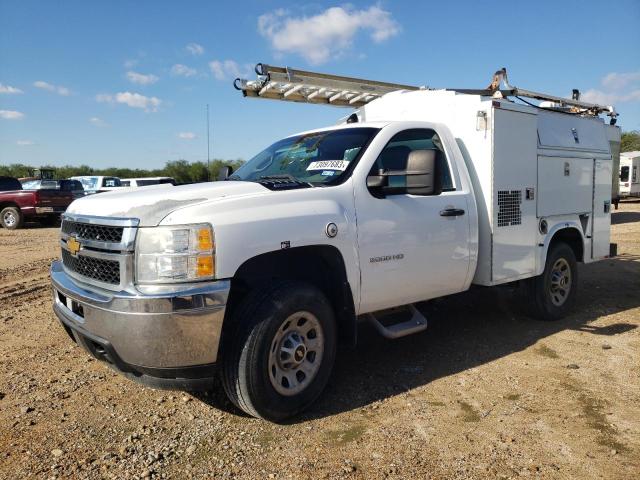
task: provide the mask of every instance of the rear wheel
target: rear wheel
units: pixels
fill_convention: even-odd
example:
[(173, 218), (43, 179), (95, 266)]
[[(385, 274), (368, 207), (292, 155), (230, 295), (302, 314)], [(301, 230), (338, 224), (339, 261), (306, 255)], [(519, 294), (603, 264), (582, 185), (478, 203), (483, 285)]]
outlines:
[(14, 230), (20, 228), (23, 224), (23, 217), (22, 213), (19, 208), (15, 207), (5, 207), (0, 213), (0, 224), (5, 228), (10, 230)]
[(273, 421), (281, 421), (298, 413), (310, 405), (320, 394), (328, 381), (335, 357), (336, 334), (333, 310), (325, 296), (319, 289), (304, 283), (284, 282), (271, 286), (268, 290), (254, 291), (247, 296), (232, 320), (238, 327), (228, 338), (230, 345), (225, 347), (223, 355), (223, 384), (226, 392), (232, 402), (250, 415)]
[(578, 282), (577, 264), (573, 250), (566, 243), (555, 243), (548, 252), (544, 272), (539, 276), (526, 280), (525, 289), (531, 314), (538, 319), (550, 321), (557, 320), (568, 314), (574, 304)]

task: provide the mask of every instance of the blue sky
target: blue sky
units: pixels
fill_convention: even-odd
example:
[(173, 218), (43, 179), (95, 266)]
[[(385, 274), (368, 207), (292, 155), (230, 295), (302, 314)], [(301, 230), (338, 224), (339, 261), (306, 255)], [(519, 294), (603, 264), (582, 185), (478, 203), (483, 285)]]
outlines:
[(88, 164), (96, 167), (121, 166), (160, 168), (168, 159), (206, 160), (205, 104), (210, 103), (212, 130), (212, 158), (248, 158), (282, 136), (333, 123), (348, 111), (324, 106), (244, 99), (231, 85), (237, 74), (253, 76), (252, 66), (258, 62), (403, 83), (441, 87), (485, 87), (494, 71), (506, 65), (512, 85), (564, 96), (577, 87), (592, 101), (614, 102), (620, 114), (619, 123), (624, 130), (640, 129), (640, 4), (639, 0), (494, 2), (466, 1), (356, 1), (348, 3), (265, 1), (220, 2), (206, 1), (60, 1), (0, 0), (0, 164), (19, 162), (34, 165)]

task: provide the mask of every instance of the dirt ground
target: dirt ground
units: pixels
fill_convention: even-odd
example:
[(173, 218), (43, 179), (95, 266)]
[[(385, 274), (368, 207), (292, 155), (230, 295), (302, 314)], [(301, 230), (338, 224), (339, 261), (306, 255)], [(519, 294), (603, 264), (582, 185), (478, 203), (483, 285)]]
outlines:
[(58, 256), (57, 229), (31, 228), (14, 232), (0, 229), (0, 478), (463, 478), (513, 478), (640, 479), (640, 221), (640, 203), (625, 203), (613, 214), (613, 241), (618, 242), (619, 257), (590, 265), (581, 265), (579, 298), (576, 313), (557, 323), (542, 323), (522, 316), (508, 289), (483, 289), (431, 302), (424, 307), (430, 323), (427, 332), (391, 342), (382, 339), (366, 325), (361, 327), (358, 348), (340, 350), (329, 388), (307, 414), (284, 426), (244, 417), (227, 403), (219, 385), (209, 396), (152, 390), (126, 380), (72, 344), (52, 313), (48, 277), (48, 264)]

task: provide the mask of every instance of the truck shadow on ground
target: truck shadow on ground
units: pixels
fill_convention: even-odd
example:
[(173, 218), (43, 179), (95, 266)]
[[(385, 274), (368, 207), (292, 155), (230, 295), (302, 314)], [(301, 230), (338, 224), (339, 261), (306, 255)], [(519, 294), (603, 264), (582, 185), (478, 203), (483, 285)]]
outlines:
[[(559, 322), (543, 322), (529, 318), (518, 309), (517, 291), (513, 288), (483, 288), (427, 302), (419, 306), (429, 321), (429, 328), (423, 333), (392, 341), (380, 337), (367, 323), (360, 326), (358, 346), (354, 349), (344, 348), (339, 349), (331, 381), (320, 399), (305, 413), (293, 419), (290, 423), (298, 423), (360, 408), (429, 383), (440, 378), (450, 376), (528, 348), (540, 340), (566, 329), (578, 330), (600, 336), (623, 334), (639, 326), (632, 323), (620, 323), (604, 326), (592, 325), (598, 318), (640, 306), (640, 257), (623, 255), (616, 258), (589, 265), (580, 265), (580, 288), (574, 313)], [(239, 414), (224, 397), (221, 386), (216, 386), (216, 393), (197, 396), (213, 407)]]
[(640, 222), (640, 212), (614, 212), (611, 216), (611, 224), (614, 225), (628, 223), (636, 222)]

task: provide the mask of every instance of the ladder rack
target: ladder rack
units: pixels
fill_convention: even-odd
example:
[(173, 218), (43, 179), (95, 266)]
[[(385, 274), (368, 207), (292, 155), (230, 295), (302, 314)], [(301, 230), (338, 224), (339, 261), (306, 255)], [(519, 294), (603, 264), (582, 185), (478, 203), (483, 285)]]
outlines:
[(420, 90), (420, 87), (326, 74), (293, 69), (286, 67), (277, 67), (259, 63), (254, 67), (259, 79), (251, 81), (237, 78), (234, 82), (234, 87), (242, 91), (244, 96), (251, 97), (320, 104), (357, 108), (387, 93), (400, 90)]
[[(286, 101), (331, 105), (355, 108), (360, 107), (388, 93), (401, 90), (407, 91), (426, 90), (428, 87), (422, 87), (392, 83), (292, 69), (288, 67), (279, 67), (258, 63), (254, 69), (258, 76), (257, 80), (235, 79), (234, 87), (242, 92), (244, 97), (265, 98)], [(508, 88), (503, 90), (479, 89), (444, 89), (460, 93), (504, 98), (511, 97), (522, 97), (553, 102), (554, 107), (538, 107), (550, 110), (559, 110), (570, 107), (575, 114), (596, 116), (603, 113), (611, 117), (611, 123), (615, 124), (617, 114), (613, 106), (606, 106), (517, 88), (505, 83)]]

